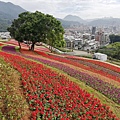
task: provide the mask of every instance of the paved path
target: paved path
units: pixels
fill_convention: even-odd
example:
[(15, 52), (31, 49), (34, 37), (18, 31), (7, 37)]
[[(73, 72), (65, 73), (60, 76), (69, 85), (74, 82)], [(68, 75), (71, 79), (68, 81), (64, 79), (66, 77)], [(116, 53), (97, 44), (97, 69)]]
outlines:
[(92, 56), (92, 54), (90, 53), (88, 53), (84, 51), (77, 50), (73, 50), (73, 52), (68, 52), (67, 54), (71, 55), (75, 55), (88, 56)]

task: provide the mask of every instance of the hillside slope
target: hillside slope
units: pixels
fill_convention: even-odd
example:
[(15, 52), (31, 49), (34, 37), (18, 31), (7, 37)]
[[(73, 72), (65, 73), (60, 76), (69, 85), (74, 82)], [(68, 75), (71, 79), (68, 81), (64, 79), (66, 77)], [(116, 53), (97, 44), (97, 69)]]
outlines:
[[(120, 67), (109, 64), (105, 62), (78, 57), (66, 55), (59, 55), (43, 51), (42, 53), (43, 47), (39, 46), (39, 51), (32, 52), (22, 47), (21, 51), (16, 50), (16, 46), (11, 45), (7, 43), (0, 43), (1, 50), (0, 53), (0, 58), (7, 62), (21, 74), (21, 81), (20, 83), (23, 89), (24, 94), (27, 99), (31, 113), (31, 117), (34, 119), (46, 119), (50, 118), (50, 120), (56, 118), (61, 119), (64, 117), (71, 120), (79, 118), (78, 120), (85, 119), (89, 118), (93, 120), (100, 119), (115, 120), (119, 120), (120, 116), (119, 112), (120, 110), (120, 95), (119, 97), (120, 91)], [(60, 114), (53, 114), (58, 112)]]
[(13, 22), (11, 21), (18, 17), (19, 14), (26, 11), (26, 10), (21, 7), (17, 5), (15, 5), (9, 2), (5, 3), (7, 2), (1, 2), (0, 0), (0, 31), (6, 31), (8, 26)]

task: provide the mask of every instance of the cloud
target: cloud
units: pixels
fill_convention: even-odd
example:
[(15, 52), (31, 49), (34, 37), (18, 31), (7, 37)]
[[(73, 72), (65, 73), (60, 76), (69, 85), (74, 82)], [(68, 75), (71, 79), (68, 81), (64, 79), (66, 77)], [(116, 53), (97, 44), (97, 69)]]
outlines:
[(120, 11), (119, 13), (120, 4), (120, 0), (45, 0), (19, 0), (21, 1), (15, 0), (3, 0), (8, 2), (8, 1), (13, 3), (19, 5), (25, 9), (29, 11), (35, 11), (37, 10), (42, 12), (45, 13), (53, 15), (56, 17), (62, 18), (68, 14), (77, 15), (82, 18), (87, 19), (93, 18), (108, 17), (112, 16), (113, 17), (120, 17)]

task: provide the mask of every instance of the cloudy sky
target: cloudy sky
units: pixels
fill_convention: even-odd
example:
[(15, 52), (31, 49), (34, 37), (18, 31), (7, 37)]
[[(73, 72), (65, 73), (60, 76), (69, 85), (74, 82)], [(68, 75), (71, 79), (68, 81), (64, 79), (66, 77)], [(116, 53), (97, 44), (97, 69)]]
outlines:
[(19, 5), (25, 9), (33, 12), (37, 10), (42, 12), (45, 13), (53, 15), (54, 17), (63, 18), (67, 15), (71, 14), (72, 15), (76, 15), (82, 18), (83, 19), (89, 19), (105, 17), (109, 17), (120, 18), (120, 0), (2, 0), (0, 1), (7, 2), (12, 2), (14, 4)]

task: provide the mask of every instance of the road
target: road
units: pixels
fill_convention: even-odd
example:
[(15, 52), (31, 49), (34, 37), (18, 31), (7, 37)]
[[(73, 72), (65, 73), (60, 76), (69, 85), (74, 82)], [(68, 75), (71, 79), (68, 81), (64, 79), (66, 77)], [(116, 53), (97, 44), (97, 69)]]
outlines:
[(73, 52), (68, 52), (66, 53), (70, 55), (74, 55), (87, 56), (92, 56), (92, 54), (84, 51), (77, 50), (73, 50)]

